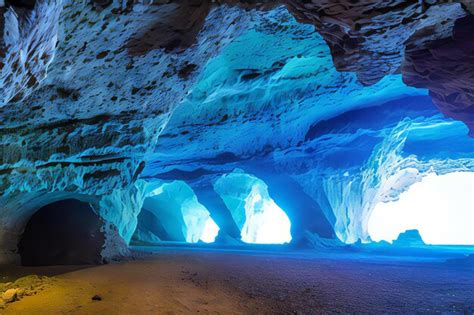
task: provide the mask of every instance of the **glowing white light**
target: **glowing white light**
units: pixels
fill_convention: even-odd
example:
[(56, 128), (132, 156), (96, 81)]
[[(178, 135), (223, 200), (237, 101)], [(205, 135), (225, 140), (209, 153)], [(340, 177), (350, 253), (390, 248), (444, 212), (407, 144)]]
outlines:
[(276, 204), (269, 196), (265, 188), (261, 185), (255, 184), (245, 202), (246, 220), (241, 232), (242, 241), (247, 243), (270, 244), (280, 244), (290, 242), (292, 238), (290, 233), (291, 223), (285, 212), (280, 208)]
[(206, 243), (213, 243), (218, 234), (219, 230), (220, 230), (216, 223), (209, 217), (206, 222), (204, 228), (203, 232), (200, 239), (201, 240)]
[(375, 241), (385, 240), (390, 242), (398, 238), (399, 233), (412, 229), (418, 229), (425, 243), (441, 245), (474, 245), (474, 173), (458, 172), (444, 175), (429, 174), (420, 182), (413, 184), (408, 191), (402, 193), (398, 201), (377, 204), (368, 222), (368, 229), (370, 237)]
[(233, 172), (223, 176), (214, 184), (215, 191), (219, 194), (229, 210), (235, 223), (241, 232), (241, 240), (246, 243), (269, 244), (281, 244), (291, 242), (291, 222), (286, 214), (273, 200), (269, 195), (268, 188), (264, 181), (254, 176), (247, 174), (240, 170), (236, 170)]

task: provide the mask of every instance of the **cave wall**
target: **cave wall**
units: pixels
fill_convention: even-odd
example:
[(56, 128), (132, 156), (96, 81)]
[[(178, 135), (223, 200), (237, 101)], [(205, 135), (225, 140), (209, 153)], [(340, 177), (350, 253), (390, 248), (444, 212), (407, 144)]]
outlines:
[[(6, 242), (4, 258), (10, 260), (14, 252), (13, 241), (21, 231), (25, 220), (37, 208), (26, 201), (53, 195), (84, 195), (97, 201), (94, 206), (103, 219), (112, 224), (111, 231), (116, 229), (124, 242), (128, 243), (135, 229), (137, 215), (141, 207), (135, 183), (144, 166), (144, 155), (151, 150), (167, 122), (173, 109), (185, 96), (200, 72), (202, 66), (245, 28), (249, 27), (252, 12), (244, 12), (237, 8), (208, 7), (203, 15), (202, 8), (187, 2), (151, 5), (139, 3), (133, 5), (114, 2), (104, 7), (94, 5), (87, 1), (44, 1), (37, 2), (33, 10), (23, 10), (9, 5), (4, 16), (4, 35), (10, 34), (13, 38), (3, 37), (1, 85), (3, 101), (0, 107), (0, 205), (1, 209), (0, 222), (10, 236), (2, 238), (0, 242)], [(148, 34), (154, 30), (162, 37), (160, 47), (149, 47)], [(189, 14), (193, 20), (182, 22), (178, 17)], [(35, 80), (39, 83), (28, 87), (23, 82)], [(178, 45), (180, 35), (191, 39)], [(197, 31), (192, 27), (197, 20), (200, 24)], [(11, 220), (21, 222), (12, 226)], [(122, 241), (111, 240), (112, 245)]]
[(432, 43), (424, 49), (413, 49), (406, 54), (406, 61), (403, 66), (404, 80), (408, 85), (424, 88), (429, 88), (431, 96), (436, 106), (447, 116), (464, 122), (470, 129), (471, 134), (474, 127), (474, 95), (472, 88), (474, 81), (473, 73), (474, 71), (474, 40), (472, 34), (474, 30), (474, 16), (470, 15), (456, 20), (453, 30), (452, 36)]
[(288, 211), (297, 221), (309, 223), (295, 230), (301, 235), (337, 236), (344, 242), (369, 241), (365, 223), (375, 201), (393, 199), (411, 183), (428, 173), (472, 170), (471, 140), (467, 135), (468, 129), (459, 120), (472, 128), (472, 43), (469, 31), (472, 27), (472, 1), (295, 1), (101, 1), (37, 0), (34, 6), (8, 2), (0, 8), (0, 211), (0, 261), (15, 261), (17, 240), (30, 216), (44, 204), (66, 198), (78, 197), (88, 201), (106, 224), (105, 257), (126, 254), (126, 245), (132, 238), (143, 203), (154, 180), (184, 180), (220, 222), (222, 236), (235, 238), (239, 230), (211, 188), (218, 178), (239, 168), (268, 182), (270, 196), (283, 206), (289, 197), (281, 193), (285, 180), (292, 183), (292, 192), (306, 196), (299, 206)]
[[(180, 178), (196, 186), (211, 181), (238, 168), (261, 178), (271, 187), (274, 180), (276, 194), (271, 198), (278, 199), (278, 190), (288, 190), (288, 183), (294, 182), (300, 191), (294, 194), (308, 197), (308, 202), (296, 201), (290, 202), (288, 196), (282, 198), (282, 206), (308, 225), (298, 230), (303, 238), (310, 234), (330, 236), (325, 228), (311, 226), (318, 222), (328, 222), (339, 239), (345, 242), (370, 241), (367, 231), (367, 221), (376, 202), (396, 199), (400, 193), (429, 172), (472, 171), (472, 140), (465, 125), (440, 115), (427, 90), (411, 88), (404, 83), (402, 75), (388, 75), (374, 85), (367, 86), (359, 81), (354, 73), (338, 72), (332, 64), (330, 51), (323, 37), (314, 32), (312, 26), (298, 23), (282, 8), (270, 11), (260, 26), (243, 34), (207, 65), (195, 89), (176, 110), (157, 143), (155, 156), (160, 157), (160, 152), (166, 152), (166, 162), (150, 156), (143, 177)], [(303, 204), (303, 210), (293, 209), (288, 205)], [(278, 177), (289, 179), (278, 181)]]

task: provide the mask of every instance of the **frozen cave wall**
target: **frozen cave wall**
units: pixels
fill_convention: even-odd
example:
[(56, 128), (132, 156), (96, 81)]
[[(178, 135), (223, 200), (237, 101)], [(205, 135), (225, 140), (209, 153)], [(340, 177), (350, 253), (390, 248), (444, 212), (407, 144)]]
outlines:
[(256, 177), (245, 173), (237, 169), (231, 173), (221, 176), (214, 184), (214, 188), (230, 211), (234, 221), (241, 232), (241, 240), (246, 243), (269, 244), (277, 244), (288, 243), (292, 240), (291, 231), (291, 223), (287, 214), (269, 197), (268, 187), (262, 180)]
[(194, 243), (200, 241), (204, 233), (209, 220), (212, 220), (209, 211), (202, 205), (198, 201), (192, 189), (185, 183), (181, 181), (175, 181), (168, 183), (162, 183), (154, 182), (153, 186), (159, 186), (151, 191), (144, 200), (142, 209), (138, 217), (138, 223), (133, 238), (136, 243), (158, 243), (162, 241), (168, 241)]
[(29, 219), (40, 207), (69, 197), (88, 202), (105, 223), (105, 244), (102, 254), (106, 259), (126, 253), (144, 203), (157, 181), (181, 181), (191, 188), (220, 228), (219, 238), (239, 239), (240, 230), (225, 203), (213, 187), (218, 179), (238, 169), (265, 182), (270, 197), (291, 218), (293, 243), (309, 237), (334, 238), (347, 242), (370, 241), (366, 231), (367, 219), (375, 202), (396, 199), (400, 192), (429, 172), (443, 173), (472, 170), (472, 139), (466, 135), (472, 126), (474, 96), (472, 92), (472, 1), (306, 1), (290, 0), (270, 1), (206, 0), (172, 1), (101, 1), (37, 0), (32, 2), (0, 0), (0, 262), (18, 261), (17, 244)]
[(332, 62), (329, 48), (321, 36), (310, 25), (298, 23), (284, 8), (269, 11), (259, 26), (244, 33), (224, 49), (220, 55), (208, 63), (193, 91), (176, 110), (158, 141), (154, 154), (150, 156), (142, 177), (186, 180), (192, 187), (209, 187), (224, 174), (229, 174), (238, 168), (263, 180), (269, 188), (269, 194), (291, 219), (295, 242), (316, 235), (325, 238), (336, 236), (343, 242), (370, 241), (367, 229), (368, 218), (376, 202), (397, 199), (400, 193), (427, 173), (434, 172), (441, 173), (472, 170), (472, 140), (465, 125), (445, 117), (439, 112), (426, 90), (408, 87), (400, 74), (388, 75), (373, 85), (362, 84), (355, 74), (336, 71)]
[[(1, 22), (3, 33), (0, 60), (0, 88), (2, 92), (0, 138), (0, 227), (0, 261), (15, 260), (16, 244), (28, 218), (45, 203), (62, 198), (80, 196), (93, 200), (93, 206), (102, 218), (113, 225), (125, 242), (129, 242), (135, 230), (137, 216), (141, 208), (141, 189), (134, 184), (143, 168), (144, 155), (151, 151), (174, 109), (187, 94), (204, 65), (244, 29), (252, 25), (251, 17), (256, 12), (248, 12), (236, 7), (198, 6), (188, 2), (163, 4), (135, 3), (122, 4), (116, 1), (101, 5), (87, 1), (62, 1), (38, 0), (33, 9), (10, 5), (2, 8)], [(119, 240), (110, 239), (109, 248), (114, 247)], [(109, 255), (115, 255), (114, 249), (104, 251)], [(151, 39), (149, 33), (159, 34)]]

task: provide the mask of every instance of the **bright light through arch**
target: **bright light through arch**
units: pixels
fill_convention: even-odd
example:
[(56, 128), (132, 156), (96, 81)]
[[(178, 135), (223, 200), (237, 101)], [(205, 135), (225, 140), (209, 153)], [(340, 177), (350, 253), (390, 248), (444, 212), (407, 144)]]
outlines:
[(279, 244), (288, 243), (292, 240), (291, 231), (291, 222), (285, 211), (278, 206), (269, 195), (268, 188), (264, 181), (252, 175), (247, 174), (240, 170), (235, 170), (234, 172), (222, 176), (214, 185), (214, 189), (220, 196), (229, 210), (235, 223), (241, 232), (241, 238), (243, 242), (255, 244)]
[(215, 238), (216, 238), (220, 229), (213, 219), (210, 216), (206, 221), (203, 232), (200, 238), (200, 240), (206, 243), (211, 243), (215, 242)]
[(247, 243), (268, 244), (278, 244), (289, 243), (292, 239), (290, 231), (291, 229), (291, 222), (286, 214), (268, 195), (267, 188), (257, 184), (252, 187), (252, 190), (245, 202), (246, 220), (241, 232), (242, 241)]
[(443, 175), (429, 174), (420, 182), (413, 184), (408, 190), (401, 194), (398, 201), (377, 204), (369, 219), (368, 226), (369, 236), (375, 241), (385, 240), (391, 242), (398, 238), (399, 233), (413, 229), (418, 229), (425, 243), (436, 245), (474, 245), (474, 173), (464, 172), (457, 172)]

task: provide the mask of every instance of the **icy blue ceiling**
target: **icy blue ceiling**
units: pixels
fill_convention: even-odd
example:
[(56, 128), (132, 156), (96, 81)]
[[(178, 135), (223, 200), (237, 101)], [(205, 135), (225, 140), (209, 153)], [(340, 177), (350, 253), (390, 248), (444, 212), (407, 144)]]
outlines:
[[(473, 170), (473, 138), (467, 136), (472, 125), (472, 79), (474, 46), (468, 31), (474, 26), (470, 1), (436, 2), (389, 1), (341, 2), (284, 0), (272, 2), (246, 1), (138, 1), (134, 2), (37, 0), (33, 6), (10, 0), (0, 9), (0, 84), (1, 148), (0, 179), (0, 261), (14, 259), (18, 236), (33, 213), (45, 204), (71, 197), (88, 202), (107, 224), (104, 258), (123, 253), (135, 233), (143, 203), (164, 185), (177, 182), (186, 189), (186, 196), (160, 196), (182, 212), (172, 222), (183, 222), (192, 217), (178, 200), (190, 200), (219, 226), (219, 240), (239, 239), (242, 226), (234, 221), (233, 212), (216, 191), (216, 182), (236, 170), (265, 184), (270, 198), (289, 216), (293, 242), (317, 238), (338, 239), (344, 242), (370, 241), (366, 221), (377, 202), (397, 199), (401, 192), (430, 172), (444, 173)], [(179, 232), (179, 238), (198, 240), (195, 223), (190, 235)], [(232, 198), (245, 200), (243, 193)]]
[[(281, 197), (293, 205), (288, 211), (299, 211), (304, 215), (293, 217), (315, 232), (322, 227), (311, 223), (311, 218), (315, 220), (328, 220), (341, 240), (354, 243), (359, 238), (368, 242), (367, 221), (372, 208), (377, 202), (390, 200), (423, 176), (428, 171), (446, 172), (472, 169), (474, 139), (470, 138), (464, 124), (443, 117), (433, 104), (427, 90), (408, 87), (402, 81), (401, 75), (388, 75), (371, 86), (362, 85), (354, 73), (338, 72), (335, 68), (327, 44), (311, 25), (298, 23), (283, 7), (266, 14), (259, 25), (238, 37), (215, 58), (208, 62), (194, 87), (186, 98), (176, 109), (158, 141), (154, 153), (147, 156), (147, 166), (142, 174), (143, 178), (183, 179), (194, 184), (199, 194), (199, 187), (239, 167), (264, 179), (271, 187), (274, 177), (285, 177), (276, 181), (273, 194), (281, 194), (280, 189), (287, 189), (287, 181), (294, 181), (294, 200), (305, 194), (308, 198), (304, 203), (289, 202), (287, 195)], [(405, 169), (415, 169), (415, 173), (402, 174)]]

